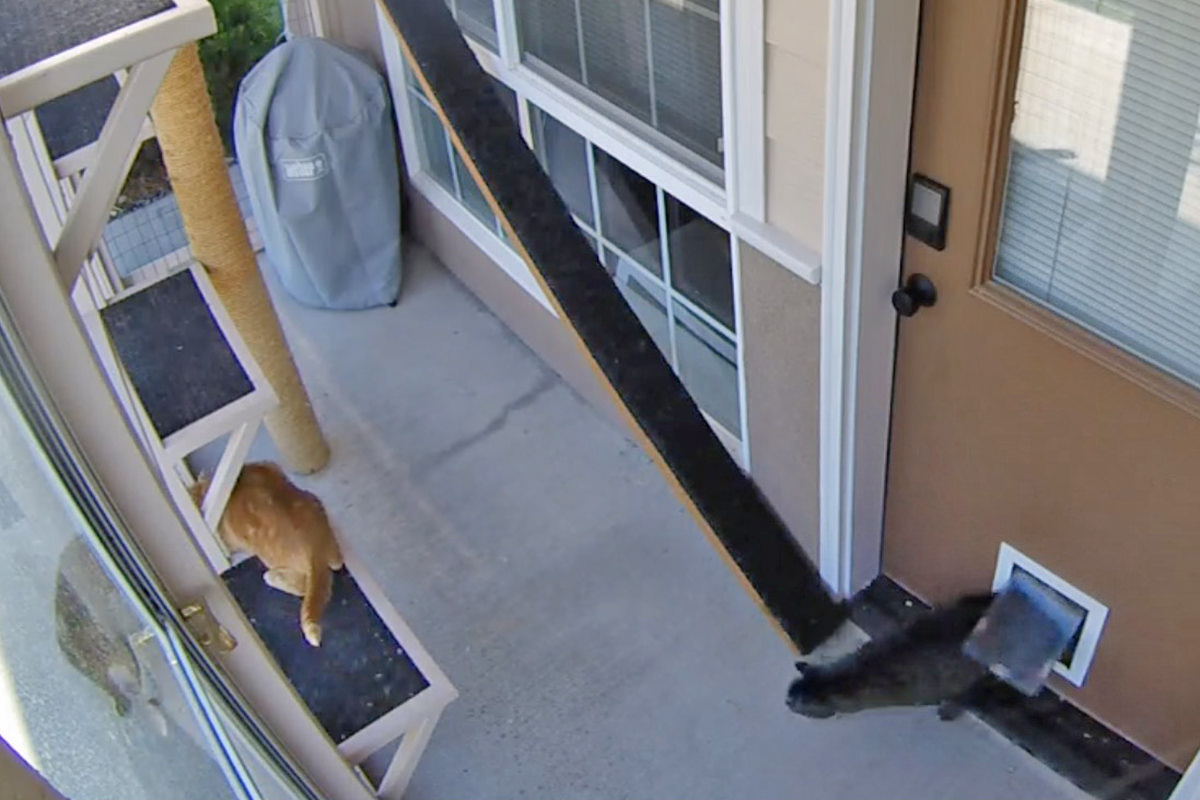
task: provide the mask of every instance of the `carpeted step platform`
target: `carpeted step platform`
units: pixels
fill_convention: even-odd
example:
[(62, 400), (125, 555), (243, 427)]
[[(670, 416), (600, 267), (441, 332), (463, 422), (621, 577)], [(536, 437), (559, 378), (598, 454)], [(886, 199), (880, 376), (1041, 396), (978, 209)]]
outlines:
[(806, 652), (823, 642), (847, 616), (847, 607), (833, 598), (813, 565), (754, 484), (732, 460), (663, 356), (620, 294), (573, 220), (463, 39), (443, 0), (377, 0), (399, 39), (401, 51), (450, 132), (453, 143), (503, 223), (515, 249), (532, 270), (596, 374), (639, 439), (703, 529), (729, 557), (769, 614), (798, 648)]
[(257, 558), (249, 558), (222, 573), (222, 579), (266, 647), (307, 706), (337, 745), (430, 686), (428, 681), (404, 651), (369, 602), (347, 569), (334, 573), (332, 597), (322, 617), (322, 646), (313, 648), (303, 637), (299, 620), (300, 598), (267, 586), (261, 578), (266, 569)]
[(214, 318), (190, 270), (184, 270), (144, 288), (101, 310), (100, 314), (118, 357), (122, 363), (159, 437), (164, 439), (253, 392), (254, 386)]
[[(173, 8), (172, 0), (53, 0), (6, 0), (0, 3), (0, 77), (11, 74), (47, 58)], [(116, 79), (109, 76), (46, 103), (37, 109), (37, 115), (51, 158), (57, 159), (97, 140), (119, 90)]]
[(175, 7), (171, 0), (56, 0), (4, 0), (0, 5), (0, 77), (8, 74), (157, 14)]
[(44, 104), (35, 111), (51, 159), (58, 159), (98, 140), (104, 124), (118, 95), (120, 87), (116, 79), (111, 76), (87, 85)]

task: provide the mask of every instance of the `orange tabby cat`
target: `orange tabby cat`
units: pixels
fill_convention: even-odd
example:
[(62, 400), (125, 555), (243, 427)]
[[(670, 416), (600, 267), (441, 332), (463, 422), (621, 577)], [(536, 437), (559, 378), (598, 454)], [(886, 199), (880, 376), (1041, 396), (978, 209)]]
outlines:
[[(267, 462), (245, 464), (235, 485), (218, 526), (218, 534), (231, 550), (247, 552), (258, 557), (267, 568), (263, 578), (269, 586), (303, 598), (300, 613), (301, 630), (311, 645), (319, 647), (321, 636), (320, 618), (331, 596), (331, 571), (342, 568), (343, 558), (324, 508), (316, 496), (293, 485), (277, 465)], [(198, 505), (208, 488), (209, 478), (203, 476), (190, 489)]]

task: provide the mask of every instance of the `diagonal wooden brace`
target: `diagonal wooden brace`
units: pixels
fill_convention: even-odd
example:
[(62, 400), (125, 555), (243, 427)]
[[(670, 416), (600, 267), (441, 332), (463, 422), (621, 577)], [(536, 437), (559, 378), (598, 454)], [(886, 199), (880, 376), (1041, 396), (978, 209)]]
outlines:
[(79, 192), (70, 208), (54, 249), (54, 256), (58, 277), (65, 290), (69, 292), (87, 257), (95, 247), (125, 178), (130, 170), (151, 105), (175, 54), (174, 50), (157, 55), (131, 68), (128, 79), (121, 90), (98, 139), (90, 167), (85, 172)]

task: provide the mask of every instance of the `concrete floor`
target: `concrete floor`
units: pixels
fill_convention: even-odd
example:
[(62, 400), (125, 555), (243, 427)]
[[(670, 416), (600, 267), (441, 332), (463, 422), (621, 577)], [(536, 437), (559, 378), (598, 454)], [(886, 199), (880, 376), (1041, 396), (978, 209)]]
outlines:
[[(462, 693), (444, 717), (410, 787), (409, 798), (715, 798), (1068, 798), (1083, 794), (973, 718), (941, 723), (932, 709), (884, 711), (825, 721), (801, 719), (783, 706), (792, 660), (788, 649), (669, 492), (662, 477), (634, 443), (585, 403), (422, 249), (409, 248), (400, 307), (353, 314), (299, 308), (276, 291), (290, 341), (332, 446), (333, 462), (322, 474), (301, 482), (322, 496), (343, 536), (369, 562), (388, 595)], [(260, 440), (255, 455), (271, 457), (271, 445)]]

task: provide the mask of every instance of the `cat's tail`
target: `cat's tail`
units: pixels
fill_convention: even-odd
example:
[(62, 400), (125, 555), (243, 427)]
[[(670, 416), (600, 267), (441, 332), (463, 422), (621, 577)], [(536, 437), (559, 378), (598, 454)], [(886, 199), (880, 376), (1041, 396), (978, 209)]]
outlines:
[(310, 563), (304, 597), (302, 601), (300, 615), (301, 627), (305, 637), (312, 646), (319, 646), (322, 632), (320, 621), (332, 593), (331, 574), (329, 567), (325, 560), (320, 558), (313, 558)]

